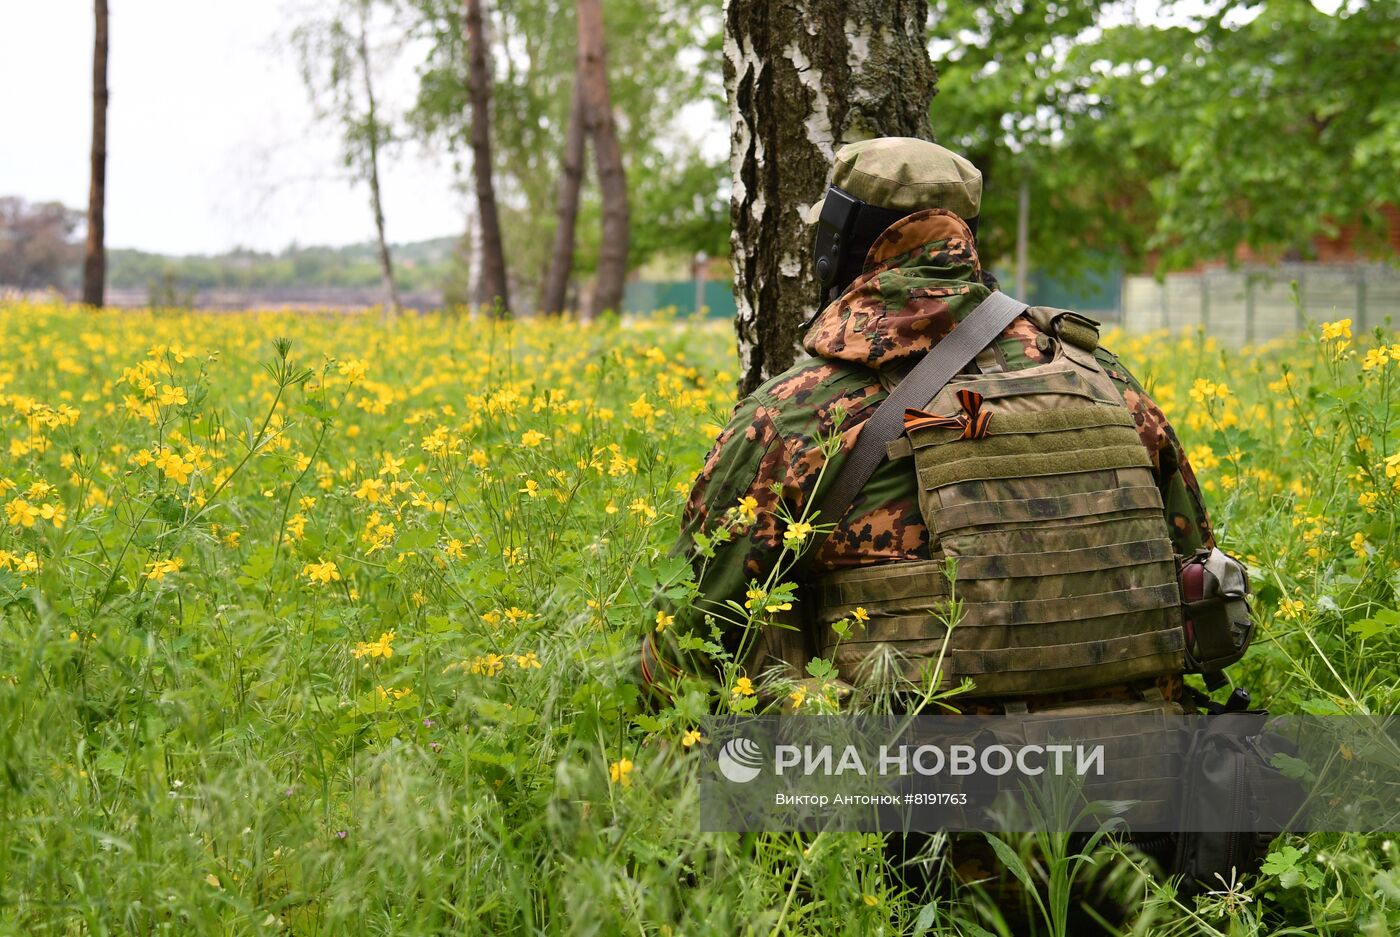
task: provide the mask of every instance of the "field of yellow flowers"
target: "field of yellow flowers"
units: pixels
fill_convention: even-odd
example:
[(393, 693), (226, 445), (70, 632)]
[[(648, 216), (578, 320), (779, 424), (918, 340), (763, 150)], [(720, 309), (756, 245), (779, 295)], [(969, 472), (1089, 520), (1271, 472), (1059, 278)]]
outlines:
[[(662, 713), (644, 713), (632, 680), (637, 644), (657, 593), (684, 594), (685, 561), (665, 558), (689, 484), (733, 403), (734, 354), (728, 325), (664, 317), (587, 324), (431, 315), (385, 324), (374, 315), (100, 313), (55, 305), (0, 304), (0, 933), (308, 934), (551, 933), (985, 933), (996, 924), (974, 894), (920, 905), (894, 887), (876, 836), (739, 836), (699, 833), (694, 724), (713, 700), (699, 688)], [(1400, 702), (1400, 552), (1394, 513), (1400, 486), (1400, 344), (1336, 320), (1290, 342), (1233, 354), (1196, 335), (1109, 339), (1175, 421), (1206, 492), (1220, 541), (1251, 564), (1262, 635), (1236, 677), (1276, 712), (1395, 712)], [(1185, 906), (1159, 885), (1139, 882), (1144, 921), (1173, 933), (1392, 933), (1400, 929), (1400, 854), (1389, 838), (1331, 835), (1279, 840), (1260, 879)]]

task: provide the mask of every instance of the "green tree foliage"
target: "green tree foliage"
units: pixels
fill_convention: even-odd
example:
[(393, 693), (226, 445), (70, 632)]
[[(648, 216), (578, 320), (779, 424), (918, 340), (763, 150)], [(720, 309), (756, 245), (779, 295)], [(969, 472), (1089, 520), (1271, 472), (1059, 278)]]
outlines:
[(994, 261), (1012, 256), (1018, 187), (1023, 178), (1031, 184), (1031, 265), (1071, 274), (1111, 254), (1133, 269), (1156, 259), (1164, 269), (1233, 256), (1238, 245), (1307, 255), (1313, 237), (1354, 221), (1374, 235), (1384, 228), (1380, 206), (1400, 203), (1400, 178), (1392, 169), (1400, 155), (1400, 79), (1400, 7), (1391, 0), (1351, 0), (1329, 16), (1305, 0), (1213, 0), (1204, 4), (1164, 3), (1148, 21), (1136, 17), (1131, 5), (1101, 0), (1003, 0), (978, 5), (935, 0), (931, 36), (943, 86), (930, 111), (938, 141), (967, 154), (986, 173), (982, 236), (983, 254)]
[(0, 286), (28, 290), (68, 286), (79, 279), (76, 269), (82, 258), (82, 249), (73, 239), (82, 222), (83, 215), (56, 202), (30, 203), (16, 196), (0, 196)]
[(1130, 231), (1119, 230), (1120, 216), (1104, 211), (1099, 195), (1120, 182), (1101, 178), (1102, 170), (1121, 176), (1112, 160), (1104, 159), (1090, 125), (1098, 116), (1083, 92), (1083, 84), (1065, 66), (1066, 53), (1076, 39), (1085, 36), (1111, 5), (1099, 0), (1003, 0), (979, 5), (934, 0), (930, 26), (934, 60), (939, 67), (940, 91), (930, 108), (934, 134), (940, 143), (969, 157), (984, 173), (984, 193), (979, 242), (986, 260), (1009, 262), (1014, 250), (1018, 188), (1024, 180), (1030, 184), (1033, 265), (1075, 271), (1093, 254), (1085, 249), (1132, 240)]
[[(659, 253), (723, 252), (727, 245), (726, 161), (703, 154), (699, 137), (686, 123), (686, 115), (705, 117), (722, 102), (718, 65), (720, 20), (718, 0), (610, 0), (605, 5), (610, 87), (622, 144), (633, 210), (631, 257), (637, 263)], [(507, 256), (513, 274), (531, 282), (544, 274), (555, 217), (555, 201), (575, 66), (577, 35), (572, 6), (541, 0), (501, 0), (492, 6), (489, 30), (493, 53), (493, 146), (502, 203)], [(420, 132), (464, 155), (467, 126), (465, 52), (458, 0), (413, 0), (416, 34), (429, 40), (430, 52), (420, 74), (419, 98), (413, 117)], [(599, 209), (595, 186), (588, 185), (579, 217), (577, 263), (580, 272), (591, 271), (597, 256)]]
[(1400, 5), (1390, 0), (1354, 0), (1329, 16), (1304, 0), (1269, 0), (1257, 4), (1217, 0), (1203, 13), (1165, 30), (1127, 26), (1107, 31), (1100, 41), (1080, 51), (1079, 62), (1099, 77), (1091, 88), (1104, 99), (1106, 121), (1094, 132), (1119, 140), (1136, 155), (1148, 154), (1170, 168), (1150, 177), (1149, 190), (1158, 218), (1149, 246), (1160, 250), (1167, 266), (1182, 266), (1204, 258), (1228, 256), (1237, 244), (1294, 251), (1306, 256), (1312, 236), (1335, 234), (1339, 224), (1358, 222), (1373, 235), (1383, 230), (1382, 206), (1400, 204), (1400, 107)]
[[(167, 280), (180, 289), (275, 290), (312, 287), (317, 288), (371, 289), (381, 282), (376, 246), (373, 242), (337, 247), (293, 245), (276, 253), (239, 249), (216, 255), (172, 256), (120, 248), (109, 250), (109, 286), (118, 289), (147, 289), (151, 283), (161, 284)], [(404, 290), (412, 292), (438, 291), (448, 282), (458, 241), (453, 237), (392, 245), (396, 279)], [(76, 274), (70, 266), (62, 282), (70, 282)]]
[(291, 40), (298, 53), (303, 77), (319, 119), (339, 125), (342, 139), (342, 157), (345, 167), (368, 186), (386, 302), (386, 312), (399, 313), (400, 301), (387, 240), (380, 184), (380, 163), (397, 142), (393, 121), (386, 116), (374, 93), (375, 65), (370, 49), (370, 23), (376, 0), (340, 0), (321, 18), (309, 19), (292, 30)]

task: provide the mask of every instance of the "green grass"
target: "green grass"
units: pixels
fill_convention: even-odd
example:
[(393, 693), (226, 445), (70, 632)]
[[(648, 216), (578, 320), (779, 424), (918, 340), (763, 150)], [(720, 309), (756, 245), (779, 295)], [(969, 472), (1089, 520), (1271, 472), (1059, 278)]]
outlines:
[[(0, 697), (0, 930), (28, 934), (416, 934), (445, 933), (696, 934), (973, 933), (998, 930), (996, 902), (970, 888), (926, 904), (899, 892), (879, 837), (700, 834), (695, 754), (680, 743), (700, 715), (733, 699), (724, 687), (645, 717), (631, 675), (655, 594), (684, 588), (685, 564), (665, 558), (684, 493), (732, 403), (733, 337), (721, 326), (659, 319), (630, 325), (408, 318), (391, 327), (364, 316), (94, 314), (53, 306), (0, 305)], [(1394, 713), (1400, 688), (1395, 502), (1400, 467), (1394, 362), (1367, 370), (1310, 335), (1285, 346), (1234, 355), (1193, 339), (1141, 338), (1114, 343), (1166, 408), (1193, 454), (1224, 547), (1251, 560), (1263, 628), (1238, 677), (1275, 711)], [(1205, 901), (1177, 903), (1122, 858), (1103, 865), (1142, 911), (1137, 933), (1390, 933), (1400, 929), (1400, 876), (1395, 845), (1383, 836), (1317, 835), (1278, 841), (1268, 874)], [(1066, 883), (1087, 869), (1049, 844), (1009, 841), (1028, 875)]]

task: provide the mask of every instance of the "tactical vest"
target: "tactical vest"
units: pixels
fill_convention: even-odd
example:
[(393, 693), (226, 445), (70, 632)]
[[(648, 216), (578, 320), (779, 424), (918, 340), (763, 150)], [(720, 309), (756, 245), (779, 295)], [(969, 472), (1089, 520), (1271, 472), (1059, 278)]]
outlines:
[[(925, 686), (932, 663), (941, 659), (941, 687), (957, 686), (965, 676), (975, 682), (970, 698), (1032, 695), (1116, 684), (1184, 670), (1182, 616), (1175, 558), (1151, 462), (1122, 397), (1093, 354), (1098, 332), (1080, 321), (1058, 328), (1051, 361), (1021, 370), (956, 376), (931, 402), (927, 413), (906, 418), (904, 436), (889, 445), (890, 458), (912, 458), (921, 512), (929, 530), (931, 559), (838, 571), (816, 582), (817, 620), (822, 656), (833, 658), (842, 676), (858, 683), (870, 657), (883, 644), (893, 650), (905, 677)], [(862, 606), (869, 619), (842, 637), (830, 626), (852, 616)]]

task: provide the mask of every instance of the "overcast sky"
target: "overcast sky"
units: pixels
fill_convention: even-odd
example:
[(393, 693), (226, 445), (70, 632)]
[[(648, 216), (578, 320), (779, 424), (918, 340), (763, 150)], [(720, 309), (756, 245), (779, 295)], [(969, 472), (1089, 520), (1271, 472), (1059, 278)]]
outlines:
[[(287, 38), (301, 10), (331, 5), (325, 0), (111, 0), (107, 198), (107, 244), (171, 253), (211, 253), (242, 246), (275, 251), (291, 244), (347, 244), (372, 238), (366, 188), (345, 180), (335, 128), (316, 124)], [(0, 0), (0, 194), (59, 201), (81, 210), (87, 202), (93, 12), (91, 0)], [(461, 233), (471, 201), (457, 188), (448, 158), (409, 147), (395, 155), (382, 170), (388, 237), (399, 242)], [(384, 79), (377, 93), (390, 109), (403, 110), (410, 102), (414, 81), (410, 55)], [(1156, 18), (1157, 0), (1130, 0), (1140, 16)], [(704, 142), (726, 145), (722, 126)], [(1341, 0), (1312, 0), (1330, 13)]]
[[(289, 0), (111, 0), (107, 198), (107, 244), (172, 253), (208, 253), (240, 246), (277, 250), (291, 243), (345, 244), (370, 239), (373, 230), (365, 188), (343, 181), (335, 130), (315, 124), (294, 56), (287, 47)], [(0, 194), (87, 206), (93, 7), (91, 0), (0, 0)], [(383, 177), (388, 233), (393, 242), (460, 234), (470, 202), (456, 188), (449, 160), (407, 149), (390, 162)], [(412, 78), (404, 76), (384, 91), (391, 104), (407, 105)]]

